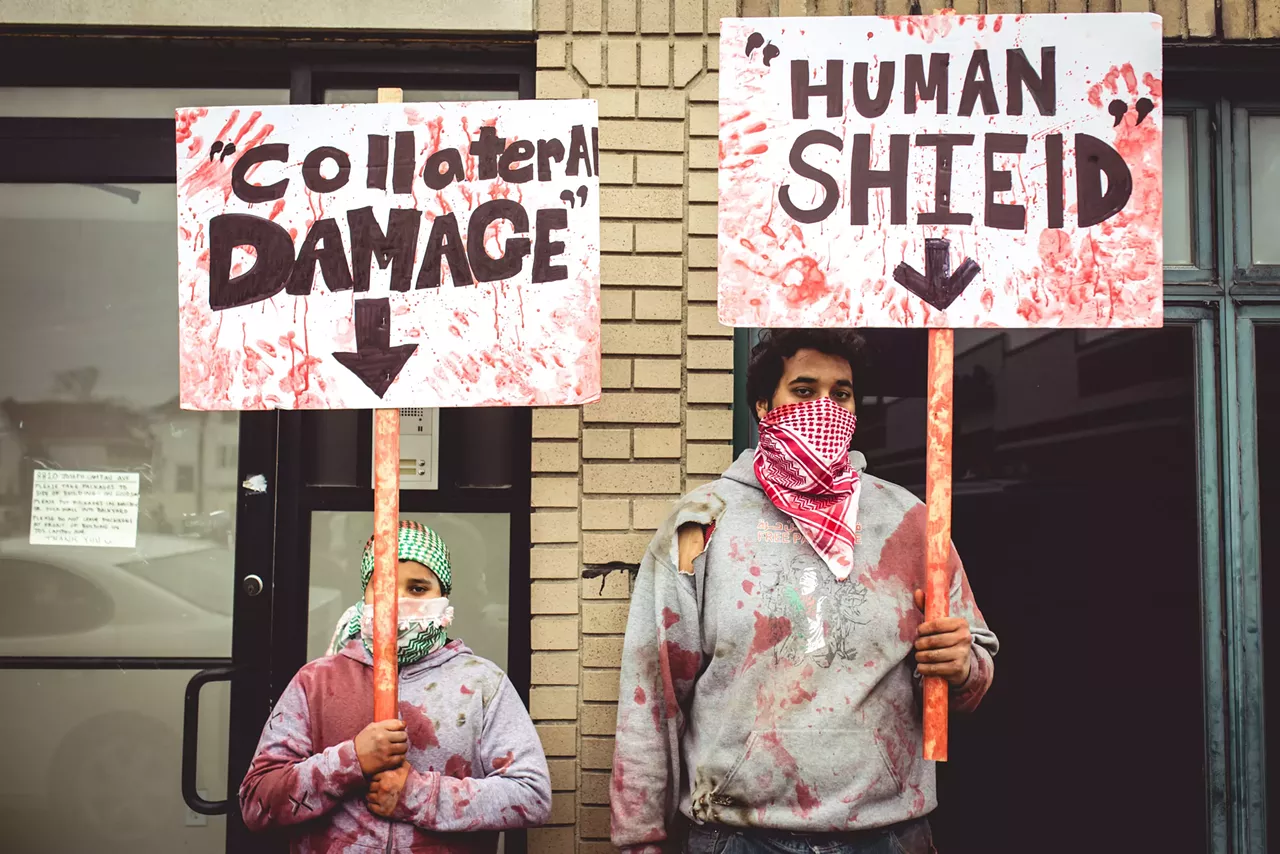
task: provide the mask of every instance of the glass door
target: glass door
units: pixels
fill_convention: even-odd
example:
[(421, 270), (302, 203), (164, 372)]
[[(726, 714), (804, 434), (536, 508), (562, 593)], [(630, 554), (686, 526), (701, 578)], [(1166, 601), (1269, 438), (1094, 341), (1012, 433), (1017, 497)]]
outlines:
[[(1237, 356), (1241, 435), (1240, 523), (1242, 527), (1238, 613), (1244, 637), (1262, 640), (1240, 650), (1245, 685), (1241, 687), (1242, 713), (1250, 718), (1260, 717), (1264, 726), (1250, 728), (1252, 755), (1265, 757), (1265, 764), (1252, 760), (1245, 770), (1265, 770), (1266, 780), (1256, 780), (1252, 791), (1265, 794), (1266, 827), (1252, 826), (1251, 831), (1260, 850), (1265, 850), (1266, 830), (1280, 827), (1280, 722), (1280, 455), (1276, 440), (1280, 437), (1280, 303), (1241, 308), (1237, 319)], [(1261, 657), (1261, 669), (1246, 664)]]
[[(251, 564), (237, 558), (271, 511), (267, 501), (241, 501), (245, 464), (275, 440), (259, 416), (182, 411), (178, 402), (173, 109), (180, 105), (284, 101), (288, 90), (203, 90), (45, 87), (0, 89), (0, 509), (0, 727), (7, 745), (0, 763), (0, 836), (8, 853), (140, 852), (222, 852), (226, 846), (233, 700), (236, 632), (246, 575), (270, 580), (270, 551)], [(210, 685), (189, 691), (197, 674)]]

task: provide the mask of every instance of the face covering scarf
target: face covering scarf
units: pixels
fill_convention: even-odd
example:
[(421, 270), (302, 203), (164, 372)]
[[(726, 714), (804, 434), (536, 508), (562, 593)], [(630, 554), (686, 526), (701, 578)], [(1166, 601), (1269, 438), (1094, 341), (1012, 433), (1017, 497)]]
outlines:
[[(398, 606), (398, 660), (400, 665), (412, 664), (444, 645), (448, 640), (445, 630), (453, 620), (453, 610), (445, 597), (435, 599), (400, 598)], [(399, 523), (397, 560), (418, 562), (431, 569), (439, 581), (444, 595), (451, 593), (452, 576), (449, 552), (439, 535), (419, 523), (406, 520)], [(352, 639), (361, 638), (367, 650), (372, 654), (372, 608), (360, 600), (343, 614), (327, 653), (336, 654)], [(371, 536), (365, 547), (361, 562), (362, 586), (367, 589), (372, 577), (374, 565), (373, 540)]]
[[(399, 664), (406, 665), (418, 661), (443, 646), (447, 641), (446, 628), (452, 623), (454, 611), (445, 597), (432, 599), (400, 598), (398, 602), (398, 624), (397, 647)], [(371, 651), (373, 636), (373, 608), (362, 602), (358, 605), (360, 625), (360, 635), (366, 648)]]
[(849, 447), (857, 423), (854, 415), (828, 398), (782, 406), (768, 412), (759, 425), (759, 440), (754, 459), (754, 470), (767, 496), (777, 508), (792, 518), (803, 535), (838, 580), (844, 581), (852, 571), (860, 484), (858, 474), (848, 462)]

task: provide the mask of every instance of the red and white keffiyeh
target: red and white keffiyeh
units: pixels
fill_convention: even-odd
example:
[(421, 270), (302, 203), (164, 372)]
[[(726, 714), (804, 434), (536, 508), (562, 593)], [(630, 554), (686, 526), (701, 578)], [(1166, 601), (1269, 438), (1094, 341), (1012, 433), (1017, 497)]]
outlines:
[(793, 519), (802, 533), (838, 580), (844, 581), (852, 571), (860, 488), (858, 472), (849, 464), (849, 447), (856, 425), (856, 416), (828, 398), (781, 406), (770, 411), (759, 424), (759, 440), (754, 459), (754, 470), (765, 492), (776, 507)]

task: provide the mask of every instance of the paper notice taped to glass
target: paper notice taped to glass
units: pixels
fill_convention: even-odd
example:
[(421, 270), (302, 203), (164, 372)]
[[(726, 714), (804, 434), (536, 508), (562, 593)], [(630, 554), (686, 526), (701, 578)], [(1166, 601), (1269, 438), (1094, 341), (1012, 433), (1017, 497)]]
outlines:
[(54, 470), (35, 470), (33, 483), (30, 543), (34, 545), (63, 545), (136, 548), (140, 486), (139, 473)]

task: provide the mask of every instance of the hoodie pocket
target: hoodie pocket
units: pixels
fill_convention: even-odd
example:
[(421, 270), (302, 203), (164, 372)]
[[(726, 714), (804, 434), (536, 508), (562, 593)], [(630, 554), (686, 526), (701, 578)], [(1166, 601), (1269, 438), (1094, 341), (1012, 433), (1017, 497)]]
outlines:
[(759, 815), (776, 808), (786, 809), (800, 817), (807, 818), (826, 803), (839, 804), (842, 816), (849, 806), (894, 799), (904, 792), (902, 781), (890, 762), (883, 742), (873, 731), (862, 729), (795, 729), (751, 732), (743, 751), (722, 781), (710, 794), (709, 801), (715, 814), (721, 815), (739, 810), (755, 812)]

